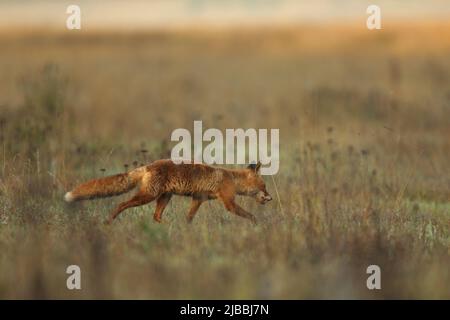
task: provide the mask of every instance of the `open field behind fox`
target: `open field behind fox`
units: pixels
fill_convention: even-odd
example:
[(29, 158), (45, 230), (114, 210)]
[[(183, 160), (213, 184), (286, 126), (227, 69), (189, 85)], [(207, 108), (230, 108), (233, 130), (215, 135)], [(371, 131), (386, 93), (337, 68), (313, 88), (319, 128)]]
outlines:
[[(0, 298), (367, 298), (450, 298), (450, 24), (387, 26), (380, 33), (344, 26), (295, 28), (274, 30), (111, 33), (107, 32), (58, 33), (53, 31), (17, 32), (2, 31), (0, 41)], [(262, 207), (247, 197), (236, 201), (257, 217), (258, 226), (230, 214), (216, 201), (203, 204), (192, 224), (185, 223), (190, 200), (175, 196), (166, 209), (160, 225), (153, 221), (154, 204), (126, 210), (109, 226), (102, 224), (114, 207), (132, 194), (70, 205), (63, 201), (64, 193), (85, 180), (132, 170), (135, 166), (170, 156), (170, 133), (178, 127), (192, 130), (193, 120), (202, 120), (205, 128), (280, 128), (280, 173), (265, 178), (267, 188), (274, 200)], [(74, 263), (82, 269), (82, 291), (67, 290), (65, 269)], [(366, 268), (374, 263), (382, 269), (382, 290), (368, 290)]]

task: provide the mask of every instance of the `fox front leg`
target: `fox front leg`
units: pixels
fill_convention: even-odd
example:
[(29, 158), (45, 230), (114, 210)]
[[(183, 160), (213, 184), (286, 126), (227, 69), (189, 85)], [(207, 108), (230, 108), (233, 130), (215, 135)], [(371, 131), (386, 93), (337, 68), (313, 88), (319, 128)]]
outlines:
[(239, 216), (250, 220), (255, 226), (257, 223), (256, 219), (254, 215), (248, 212), (235, 203), (234, 199), (222, 198), (221, 198), (224, 204), (226, 209), (232, 213), (233, 213)]

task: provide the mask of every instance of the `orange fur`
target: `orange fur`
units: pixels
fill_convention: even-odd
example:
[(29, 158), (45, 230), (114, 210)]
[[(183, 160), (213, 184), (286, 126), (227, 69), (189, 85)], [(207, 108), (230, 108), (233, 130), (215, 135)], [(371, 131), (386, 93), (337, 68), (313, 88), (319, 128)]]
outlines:
[(161, 222), (162, 214), (173, 194), (192, 197), (192, 203), (187, 218), (190, 223), (200, 206), (205, 201), (213, 199), (220, 199), (227, 210), (237, 215), (251, 220), (256, 223), (255, 217), (235, 203), (235, 196), (238, 195), (254, 197), (257, 201), (263, 204), (272, 199), (266, 190), (264, 181), (259, 174), (260, 162), (256, 165), (251, 165), (245, 169), (236, 170), (212, 167), (204, 164), (194, 164), (188, 163), (176, 164), (169, 160), (159, 160), (150, 164), (125, 173), (98, 179), (91, 180), (78, 186), (66, 194), (65, 198), (67, 202), (120, 195), (137, 187), (137, 192), (131, 199), (120, 204), (110, 215), (109, 222), (111, 222), (125, 209), (146, 204), (154, 200), (157, 201), (154, 217), (154, 221)]

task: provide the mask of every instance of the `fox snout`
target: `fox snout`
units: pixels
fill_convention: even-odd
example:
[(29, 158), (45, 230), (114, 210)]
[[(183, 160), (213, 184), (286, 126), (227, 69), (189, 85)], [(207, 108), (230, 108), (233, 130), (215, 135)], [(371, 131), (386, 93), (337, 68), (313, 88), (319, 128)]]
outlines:
[(264, 197), (263, 200), (264, 198), (264, 202), (268, 202), (272, 200), (272, 199), (271, 195), (267, 193)]
[(272, 199), (271, 195), (266, 192), (260, 191), (257, 195), (257, 200), (262, 204), (264, 204), (272, 200)]

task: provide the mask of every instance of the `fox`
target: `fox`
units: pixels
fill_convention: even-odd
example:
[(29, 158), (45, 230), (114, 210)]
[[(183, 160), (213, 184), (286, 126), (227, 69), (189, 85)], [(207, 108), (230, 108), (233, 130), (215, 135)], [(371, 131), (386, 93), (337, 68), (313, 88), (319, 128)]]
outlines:
[(192, 197), (189, 211), (187, 215), (187, 222), (191, 223), (202, 203), (206, 201), (218, 199), (222, 202), (227, 211), (237, 216), (248, 219), (256, 225), (257, 221), (254, 215), (240, 207), (235, 201), (236, 196), (246, 196), (254, 198), (259, 204), (265, 204), (273, 199), (267, 191), (265, 183), (260, 173), (261, 162), (251, 164), (247, 167), (242, 169), (229, 169), (212, 166), (200, 163), (188, 163), (184, 162), (177, 164), (170, 159), (161, 159), (127, 172), (88, 181), (76, 187), (64, 195), (65, 202), (70, 202), (115, 196), (129, 192), (134, 189), (138, 189), (136, 193), (130, 200), (120, 203), (105, 222), (110, 225), (122, 211), (130, 208), (144, 205), (156, 200), (156, 207), (153, 217), (154, 221), (161, 223), (163, 212), (173, 195)]

